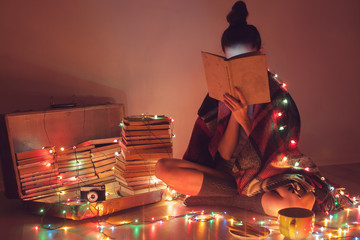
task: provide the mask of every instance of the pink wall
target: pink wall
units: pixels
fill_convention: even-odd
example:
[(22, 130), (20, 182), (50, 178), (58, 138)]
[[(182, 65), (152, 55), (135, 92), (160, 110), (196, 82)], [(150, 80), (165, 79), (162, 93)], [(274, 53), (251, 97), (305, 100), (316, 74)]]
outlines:
[[(58, 103), (71, 101), (74, 94), (87, 104), (111, 102), (124, 103), (128, 115), (144, 113), (169, 115), (175, 119), (174, 156), (180, 158), (187, 146), (198, 108), (207, 92), (200, 54), (201, 49), (221, 54), (220, 37), (227, 24), (224, 18), (235, 1), (223, 0), (171, 1), (167, 0), (151, 1), (146, 0), (130, 1), (88, 1), (0, 1), (0, 91), (0, 113), (19, 110), (44, 109), (49, 105), (51, 95)], [(250, 13), (248, 21), (259, 29), (268, 59), (268, 67), (288, 83), (288, 88), (297, 103), (302, 119), (301, 149), (320, 165), (348, 162), (358, 162), (357, 142), (360, 131), (357, 124), (360, 118), (359, 97), (359, 81), (356, 77), (360, 42), (360, 2), (356, 0), (338, 1), (323, 1), (254, 0), (246, 2)]]

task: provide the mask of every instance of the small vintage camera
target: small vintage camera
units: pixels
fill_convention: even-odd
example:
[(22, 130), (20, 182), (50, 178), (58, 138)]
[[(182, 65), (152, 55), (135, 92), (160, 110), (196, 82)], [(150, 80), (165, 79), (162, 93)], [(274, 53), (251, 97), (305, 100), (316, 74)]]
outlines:
[(102, 186), (91, 186), (81, 187), (80, 190), (81, 199), (87, 200), (87, 201), (91, 202), (104, 201), (105, 199), (105, 187), (104, 185)]

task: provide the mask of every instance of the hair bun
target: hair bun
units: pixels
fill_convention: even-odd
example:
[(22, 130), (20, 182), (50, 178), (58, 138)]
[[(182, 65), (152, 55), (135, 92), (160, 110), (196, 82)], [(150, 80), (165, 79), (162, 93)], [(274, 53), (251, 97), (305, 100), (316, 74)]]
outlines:
[(237, 1), (233, 6), (231, 12), (228, 14), (226, 18), (229, 24), (233, 26), (238, 25), (247, 25), (246, 19), (248, 15), (248, 13), (246, 5), (243, 1)]

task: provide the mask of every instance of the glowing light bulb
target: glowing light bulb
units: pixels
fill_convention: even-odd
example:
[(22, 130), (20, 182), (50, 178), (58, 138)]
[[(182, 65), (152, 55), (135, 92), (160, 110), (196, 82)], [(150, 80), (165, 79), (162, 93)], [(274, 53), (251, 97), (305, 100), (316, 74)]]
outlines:
[(63, 209), (62, 214), (66, 214), (66, 210), (64, 210)]
[(291, 146), (289, 147), (294, 147), (292, 148), (296, 147), (297, 142), (296, 141), (292, 139), (293, 140), (291, 140), (289, 145)]
[(282, 101), (285, 105), (286, 103), (287, 105), (288, 101), (287, 99), (283, 99)]
[(282, 160), (284, 161), (288, 161), (286, 160), (288, 159), (286, 155), (285, 158), (284, 156)]
[(277, 78), (279, 76), (276, 74), (274, 74), (274, 77)]
[(294, 166), (297, 167), (299, 166), (299, 162), (296, 162)]
[(282, 87), (285, 88), (286, 88), (287, 84), (286, 83), (282, 83)]
[(324, 181), (325, 181), (325, 177), (321, 177), (321, 180)]
[(172, 134), (172, 137), (175, 138), (175, 134)]
[(60, 150), (63, 151), (66, 149), (63, 147), (61, 147)]
[(158, 117), (158, 115), (154, 115), (154, 118), (157, 119)]
[(121, 154), (118, 152), (113, 153), (117, 156), (119, 156)]
[(46, 167), (50, 167), (51, 165), (51, 163), (47, 163), (46, 166)]
[(52, 148), (51, 150), (50, 148), (49, 153), (52, 154), (53, 152)]
[(67, 228), (66, 226), (62, 228), (66, 231), (68, 230), (68, 227)]
[(279, 129), (281, 131), (285, 129), (285, 127), (284, 126), (280, 126)]
[(116, 143), (119, 141), (116, 139), (114, 139), (113, 142)]
[(282, 115), (282, 112), (278, 112), (277, 115), (279, 117), (283, 116)]
[(44, 213), (44, 209), (40, 209), (40, 213)]
[(153, 216), (151, 219), (153, 222), (155, 220)]
[(37, 230), (39, 229), (39, 226), (36, 226), (34, 227), (36, 231)]
[(172, 117), (171, 120), (171, 122), (174, 122), (175, 121)]
[(307, 167), (306, 166), (305, 171), (310, 171), (309, 167)]

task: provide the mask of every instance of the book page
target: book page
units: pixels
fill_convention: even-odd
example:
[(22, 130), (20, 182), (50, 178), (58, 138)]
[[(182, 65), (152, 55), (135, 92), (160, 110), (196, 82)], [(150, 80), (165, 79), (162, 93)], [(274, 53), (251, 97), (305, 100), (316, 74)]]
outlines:
[(231, 91), (232, 95), (237, 99), (239, 99), (235, 91), (234, 87), (238, 87), (244, 96), (246, 100), (248, 105), (271, 102), (270, 95), (266, 59), (264, 54), (258, 54), (260, 55), (249, 56), (241, 58), (235, 58), (228, 61), (230, 65), (230, 76), (232, 88)]
[(202, 52), (202, 56), (204, 67), (207, 84), (209, 96), (218, 100), (223, 101), (223, 96), (226, 92), (230, 93), (229, 78), (226, 67), (227, 62), (226, 62), (224, 57), (218, 56), (210, 53)]

